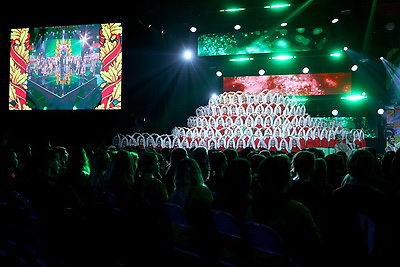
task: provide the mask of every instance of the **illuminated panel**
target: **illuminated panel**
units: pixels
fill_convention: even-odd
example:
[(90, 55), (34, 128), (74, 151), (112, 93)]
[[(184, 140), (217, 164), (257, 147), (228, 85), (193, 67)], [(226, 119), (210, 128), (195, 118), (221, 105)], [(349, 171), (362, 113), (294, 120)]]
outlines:
[(72, 110), (81, 109), (98, 110), (121, 109), (122, 52), (122, 23), (108, 23), (101, 24), (58, 26), (11, 29), (9, 101), (9, 110)]
[(316, 74), (298, 74), (282, 75), (248, 76), (224, 77), (223, 80), (223, 88), (224, 92), (238, 91), (249, 92), (260, 92), (266, 89), (278, 91), (287, 95), (327, 95), (348, 93), (351, 92), (351, 73), (320, 73)]
[(388, 129), (392, 129), (390, 133), (390, 135), (394, 135), (395, 137), (396, 143), (399, 142), (400, 142), (400, 106), (397, 106), (386, 110), (386, 121), (387, 125), (386, 126), (387, 130), (385, 131), (388, 131)]
[(355, 117), (349, 116), (342, 116), (340, 117), (313, 117), (313, 120), (320, 121), (321, 126), (322, 125), (341, 125), (343, 128), (351, 130), (352, 129), (363, 129), (365, 139), (366, 138), (377, 138), (377, 130), (378, 132), (377, 126), (373, 119), (369, 117), (353, 116)]
[(204, 56), (236, 55), (247, 54), (274, 53), (289, 52), (320, 51), (325, 49), (329, 40), (328, 39), (328, 32), (327, 28), (317, 27), (315, 28), (303, 28), (287, 29), (285, 28), (270, 30), (247, 32), (221, 33), (203, 34), (198, 37), (198, 56)]

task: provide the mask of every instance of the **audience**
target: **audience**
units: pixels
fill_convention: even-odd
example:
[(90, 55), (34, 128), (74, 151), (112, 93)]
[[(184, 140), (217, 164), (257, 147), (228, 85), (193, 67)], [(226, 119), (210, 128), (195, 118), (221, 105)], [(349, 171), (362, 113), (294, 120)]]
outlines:
[[(33, 248), (27, 240), (40, 239), (46, 248), (44, 254), (36, 256), (50, 265), (136, 265), (142, 260), (158, 264), (168, 254), (167, 235), (163, 221), (162, 204), (168, 201), (178, 204), (184, 208), (197, 231), (199, 241), (206, 252), (211, 254), (215, 247), (214, 232), (209, 211), (214, 208), (224, 210), (235, 216), (240, 224), (248, 220), (257, 221), (271, 226), (277, 231), (290, 249), (299, 267), (318, 266), (344, 266), (350, 264), (368, 266), (382, 266), (396, 259), (399, 221), (398, 210), (400, 191), (398, 172), (399, 152), (379, 154), (369, 148), (354, 149), (349, 155), (340, 152), (325, 155), (319, 151), (305, 149), (290, 155), (263, 150), (245, 149), (240, 152), (227, 148), (221, 151), (198, 148), (187, 149), (176, 147), (165, 151), (135, 147), (116, 148), (104, 147), (92, 148), (80, 146), (54, 146), (47, 140), (34, 145), (24, 144), (24, 149), (3, 145), (0, 150), (0, 199), (2, 218), (1, 223), (0, 262), (8, 266), (16, 264), (19, 258), (25, 257), (19, 247)], [(4, 246), (8, 242), (17, 242), (15, 248)], [(35, 235), (32, 239), (32, 229), (37, 229)]]
[(336, 153), (332, 153), (325, 156), (325, 159), (327, 167), (327, 178), (329, 183), (333, 185), (334, 189), (340, 186), (343, 180), (347, 173), (347, 170), (346, 163), (343, 157)]
[(336, 188), (333, 192), (334, 215), (333, 217), (335, 227), (332, 227), (332, 253), (337, 267), (346, 264), (353, 264), (365, 266), (389, 266), (398, 250), (398, 208), (394, 199), (391, 194), (383, 192), (374, 186), (374, 168), (376, 167), (374, 155), (367, 148), (361, 148), (352, 151), (349, 156), (347, 164), (348, 174), (348, 180), (342, 187)]
[(187, 214), (189, 220), (194, 227), (196, 238), (198, 241), (201, 252), (208, 257), (212, 257), (213, 251), (213, 243), (212, 239), (213, 227), (210, 211), (212, 207), (214, 199), (212, 191), (204, 183), (202, 171), (196, 160), (192, 158), (186, 158), (179, 161), (175, 169), (174, 184), (174, 189), (170, 197), (169, 201), (183, 207)]
[(209, 178), (210, 172), (210, 165), (208, 151), (205, 147), (196, 147), (191, 151), (190, 156), (191, 158), (195, 159), (199, 166), (200, 167), (203, 178), (204, 182), (205, 181)]
[(174, 184), (174, 189), (170, 197), (169, 201), (176, 203), (186, 209), (190, 216), (196, 217), (200, 214), (206, 214), (212, 206), (214, 198), (211, 190), (206, 185), (204, 181), (201, 168), (195, 159), (191, 158), (186, 158), (179, 161), (175, 169)]
[(216, 209), (225, 211), (233, 215), (237, 221), (244, 222), (246, 212), (248, 209), (252, 196), (251, 188), (252, 180), (252, 173), (250, 161), (241, 157), (230, 161), (225, 172), (220, 189), (216, 194), (214, 201), (214, 208)]
[(299, 266), (324, 266), (319, 257), (322, 255), (323, 240), (309, 208), (300, 202), (293, 199), (288, 193), (292, 180), (290, 169), (291, 164), (288, 156), (284, 154), (276, 154), (267, 158), (260, 163), (257, 181), (259, 189), (255, 191), (251, 206), (247, 215), (247, 220), (251, 220), (272, 226), (277, 231), (288, 246), (291, 253)]
[(209, 155), (210, 167), (210, 174), (209, 178), (205, 181), (206, 184), (214, 194), (215, 194), (220, 191), (222, 186), (223, 186), (223, 177), (228, 164), (228, 161), (226, 155), (221, 151), (215, 150), (217, 151), (211, 151)]
[(176, 147), (171, 150), (169, 161), (169, 162), (166, 167), (165, 174), (163, 178), (163, 180), (167, 188), (168, 194), (171, 194), (174, 188), (174, 179), (175, 169), (177, 164), (181, 159), (189, 157), (188, 156), (188, 154), (187, 150), (181, 147)]

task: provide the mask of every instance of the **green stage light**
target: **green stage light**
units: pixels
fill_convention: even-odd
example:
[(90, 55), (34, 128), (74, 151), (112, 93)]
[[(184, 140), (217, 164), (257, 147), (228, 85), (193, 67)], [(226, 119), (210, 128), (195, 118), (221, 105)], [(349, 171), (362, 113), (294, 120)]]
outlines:
[(263, 7), (267, 9), (281, 8), (285, 7), (289, 7), (292, 5), (290, 4), (276, 4), (272, 5), (268, 5)]
[(245, 8), (229, 8), (231, 9), (226, 9), (218, 10), (221, 12), (233, 12), (244, 11), (247, 9)]
[(250, 57), (245, 57), (247, 58), (235, 58), (229, 59), (229, 61), (233, 62), (237, 62), (250, 61), (255, 59)]
[(292, 98), (290, 98), (289, 101), (292, 102), (304, 102), (308, 101), (308, 98), (302, 97), (303, 98), (297, 97), (298, 98), (294, 97)]
[(286, 60), (295, 58), (295, 56), (285, 55), (281, 55), (277, 56), (271, 57), (271, 59), (280, 60)]
[(352, 101), (356, 101), (364, 99), (368, 98), (367, 97), (366, 95), (358, 95), (354, 94), (356, 95), (351, 95), (343, 97), (341, 97), (341, 99), (346, 100)]
[(340, 57), (341, 55), (341, 53), (339, 52), (333, 52), (335, 53), (331, 53), (330, 56), (333, 57)]

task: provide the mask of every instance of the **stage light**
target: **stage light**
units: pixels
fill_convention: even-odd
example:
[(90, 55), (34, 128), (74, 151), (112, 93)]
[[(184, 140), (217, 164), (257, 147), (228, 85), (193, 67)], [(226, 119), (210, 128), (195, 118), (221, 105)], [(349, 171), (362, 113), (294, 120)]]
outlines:
[(385, 58), (382, 56), (381, 55), (380, 60), (383, 60)]
[(220, 77), (223, 75), (221, 71), (217, 71), (216, 74), (219, 78)]
[(361, 95), (353, 94), (355, 95), (344, 96), (346, 97), (341, 97), (342, 100), (359, 101), (358, 100), (366, 99), (368, 97), (365, 95)]
[(238, 24), (234, 26), (235, 31), (236, 30), (240, 30), (241, 29), (241, 25)]
[(348, 47), (346, 46), (342, 48), (344, 49), (342, 50), (347, 51), (348, 49)]
[(353, 72), (357, 71), (358, 69), (358, 64), (357, 66), (356, 64), (352, 66), (351, 69)]
[(183, 54), (184, 59), (188, 60), (192, 58), (193, 56), (192, 52), (188, 50), (186, 50)]
[(247, 58), (233, 58), (228, 60), (232, 62), (239, 61), (250, 61), (255, 59), (253, 58), (249, 57), (251, 58), (245, 57)]
[(271, 57), (271, 59), (280, 60), (286, 60), (295, 58), (295, 56), (285, 55), (281, 55), (277, 56)]
[(338, 18), (334, 18), (336, 19), (332, 19), (331, 23), (332, 21), (332, 25), (333, 24), (337, 23), (339, 20)]
[(331, 112), (333, 116), (337, 116), (338, 114), (338, 110), (337, 109), (333, 109)]
[(259, 75), (264, 75), (265, 74), (265, 70), (263, 69), (261, 69), (258, 71)]
[(341, 53), (339, 52), (333, 52), (335, 53), (331, 53), (330, 56), (333, 57), (340, 57), (341, 55)]
[(193, 27), (190, 28), (190, 31), (194, 33), (195, 32), (197, 31), (197, 28), (193, 26)]
[(271, 9), (278, 8), (289, 7), (292, 5), (290, 4), (277, 4), (275, 5), (268, 5), (263, 7), (266, 9)]
[(284, 22), (280, 24), (283, 28), (284, 27), (288, 25), (288, 23), (286, 22)]
[(380, 115), (384, 114), (384, 109), (383, 108), (379, 108), (377, 111), (378, 114)]
[(247, 9), (245, 8), (233, 8), (229, 9), (224, 9), (218, 11), (220, 12), (233, 12), (244, 11)]
[(214, 99), (218, 99), (218, 94), (216, 93), (212, 93), (211, 98)]
[(302, 71), (305, 75), (306, 74), (309, 72), (309, 68), (308, 67), (304, 67)]
[(300, 102), (307, 102), (308, 100), (308, 98), (302, 97), (293, 97), (288, 99), (290, 100), (288, 101), (293, 102), (297, 102), (295, 103)]

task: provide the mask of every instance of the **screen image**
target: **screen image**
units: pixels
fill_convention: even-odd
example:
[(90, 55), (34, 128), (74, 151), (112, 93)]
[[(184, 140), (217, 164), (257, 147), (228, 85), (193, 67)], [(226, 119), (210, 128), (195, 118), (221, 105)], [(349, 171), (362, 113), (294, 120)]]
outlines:
[(290, 52), (296, 52), (319, 51), (323, 50), (327, 48), (329, 33), (328, 28), (318, 27), (314, 28), (279, 29), (247, 32), (225, 33), (221, 33), (203, 34), (198, 37), (198, 56), (211, 56), (232, 55), (255, 54)]
[(396, 143), (400, 141), (400, 106), (396, 106), (394, 107), (386, 110), (386, 136), (393, 135), (395, 136)]
[(98, 24), (40, 27), (11, 29), (9, 97), (9, 110), (121, 110), (122, 52), (122, 23), (107, 23), (105, 24)]
[(345, 117), (313, 117), (313, 119), (321, 122), (322, 124), (327, 125), (332, 125), (336, 123), (337, 124), (336, 122), (340, 122), (340, 124), (342, 127), (350, 130), (355, 129), (363, 129), (365, 139), (366, 138), (377, 138), (377, 133), (378, 131), (376, 123), (373, 119), (369, 117), (359, 116), (347, 116)]
[(317, 74), (299, 74), (279, 75), (247, 76), (225, 77), (223, 79), (223, 91), (226, 92), (238, 91), (249, 92), (260, 92), (266, 89), (269, 90), (274, 90), (287, 95), (327, 95), (348, 93), (351, 92), (351, 73), (319, 73)]

